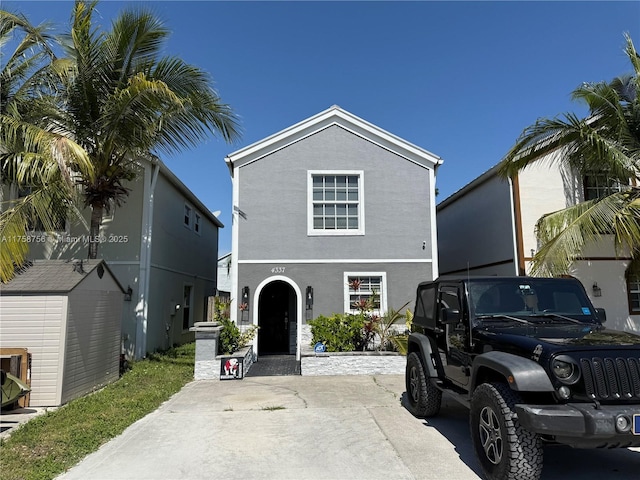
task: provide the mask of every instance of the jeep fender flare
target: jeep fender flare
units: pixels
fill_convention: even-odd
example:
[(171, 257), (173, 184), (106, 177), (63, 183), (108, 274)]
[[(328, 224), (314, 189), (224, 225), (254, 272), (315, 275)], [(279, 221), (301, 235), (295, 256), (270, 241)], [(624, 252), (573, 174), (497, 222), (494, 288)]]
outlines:
[(473, 360), (472, 367), (472, 373), (470, 381), (470, 392), (473, 392), (477, 386), (479, 372), (486, 369), (496, 372), (505, 378), (506, 382), (512, 390), (527, 392), (550, 392), (555, 390), (549, 378), (547, 373), (541, 365), (530, 359), (505, 352), (497, 351), (490, 351), (479, 355)]
[[(439, 372), (441, 369), (439, 362), (439, 356), (437, 346), (431, 338), (423, 334), (411, 333), (408, 339), (408, 353), (418, 350), (423, 361), (427, 376), (432, 378), (436, 378), (440, 377)], [(433, 366), (435, 362), (437, 366)]]

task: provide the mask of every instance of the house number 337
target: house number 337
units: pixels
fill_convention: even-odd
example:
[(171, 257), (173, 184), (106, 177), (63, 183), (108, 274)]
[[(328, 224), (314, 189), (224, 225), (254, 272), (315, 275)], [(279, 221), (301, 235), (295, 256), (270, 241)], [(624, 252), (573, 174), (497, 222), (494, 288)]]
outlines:
[(274, 267), (271, 269), (271, 273), (284, 273), (286, 268), (287, 267)]

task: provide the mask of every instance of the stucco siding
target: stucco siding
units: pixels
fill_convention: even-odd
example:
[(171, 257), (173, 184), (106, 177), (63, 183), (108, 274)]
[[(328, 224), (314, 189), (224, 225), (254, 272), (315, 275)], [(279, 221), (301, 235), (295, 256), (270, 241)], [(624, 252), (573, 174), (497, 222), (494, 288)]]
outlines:
[[(238, 202), (238, 260), (362, 258), (431, 259), (430, 193), (429, 174), (426, 168), (408, 161), (338, 126), (334, 125), (261, 159), (240, 168)], [(308, 221), (307, 214), (309, 171), (346, 171), (362, 171), (365, 235), (333, 236), (329, 235), (309, 236), (307, 230)]]
[(532, 249), (535, 253), (539, 247), (535, 234), (535, 226), (537, 222), (543, 215), (566, 208), (568, 206), (575, 204), (575, 200), (571, 196), (575, 188), (575, 176), (561, 170), (554, 164), (543, 161), (533, 163), (530, 167), (518, 173), (518, 183), (520, 200), (524, 255), (530, 258)]
[(30, 405), (35, 407), (59, 405), (61, 397), (61, 385), (62, 373), (64, 368), (63, 357), (60, 353), (64, 351), (64, 330), (67, 313), (67, 298), (61, 295), (43, 296), (10, 296), (2, 295), (0, 299), (0, 341), (3, 348), (27, 348), (32, 357), (31, 374), (31, 386)]
[(454, 201), (447, 200), (437, 207), (438, 247), (440, 274), (463, 273), (469, 270), (472, 275), (485, 274), (489, 272), (511, 275), (516, 275), (516, 253), (514, 239), (513, 216), (513, 208), (509, 183), (505, 180), (493, 176), (471, 189)]
[[(159, 175), (154, 199), (153, 236), (151, 256), (152, 265), (156, 265), (182, 272), (189, 272), (193, 275), (210, 279), (215, 279), (217, 274), (217, 229), (205, 215), (194, 205), (190, 202), (174, 187), (167, 180), (164, 176)], [(192, 209), (191, 228), (184, 225), (185, 210), (185, 203)], [(194, 231), (193, 224), (196, 214), (200, 215), (200, 233)]]
[[(297, 285), (304, 295), (307, 286), (313, 287), (314, 297), (313, 308), (308, 314), (310, 318), (344, 312), (345, 283), (344, 278), (345, 271), (352, 274), (365, 273), (384, 273), (386, 278), (386, 306), (397, 310), (408, 303), (406, 307), (412, 310), (418, 283), (432, 279), (432, 263), (426, 262), (421, 264), (407, 263), (350, 263), (346, 261), (342, 263), (291, 263), (239, 264), (239, 275), (243, 282), (234, 298), (240, 298), (242, 286), (249, 286), (251, 294), (251, 311), (256, 308), (258, 300), (256, 289), (258, 285), (275, 276), (274, 271), (280, 272), (279, 276), (285, 277)], [(306, 323), (307, 311), (301, 323)]]

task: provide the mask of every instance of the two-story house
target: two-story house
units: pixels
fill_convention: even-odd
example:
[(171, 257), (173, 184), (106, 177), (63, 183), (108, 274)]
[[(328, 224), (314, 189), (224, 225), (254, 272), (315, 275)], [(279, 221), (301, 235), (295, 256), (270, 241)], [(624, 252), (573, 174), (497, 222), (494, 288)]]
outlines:
[(442, 162), (439, 157), (388, 132), (338, 107), (334, 106), (311, 117), (227, 156), (226, 160), (232, 177), (233, 197), (231, 317), (240, 327), (255, 324), (260, 327), (254, 345), (258, 354), (281, 353), (295, 354), (300, 359), (302, 339), (309, 340), (307, 321), (321, 315), (353, 311), (355, 299), (376, 295), (376, 310), (398, 309), (412, 300), (417, 283), (438, 276), (435, 216), (435, 172)]
[[(99, 241), (98, 257), (106, 261), (111, 271), (126, 291), (122, 317), (122, 350), (130, 357), (142, 358), (149, 352), (194, 340), (194, 334), (188, 330), (195, 322), (206, 319), (207, 298), (216, 294), (218, 230), (224, 226), (191, 191), (157, 158), (146, 159), (140, 158), (138, 162), (140, 170), (136, 180), (124, 184), (131, 191), (125, 202), (104, 218), (99, 238), (91, 239), (86, 226), (62, 220), (59, 231), (52, 233), (32, 231), (29, 259), (87, 259), (89, 241)], [(5, 187), (4, 199), (15, 199), (21, 194), (15, 187)], [(84, 214), (88, 226), (90, 213), (88, 209)]]
[[(584, 176), (565, 170), (543, 158), (522, 171), (511, 181), (497, 176), (497, 165), (437, 205), (440, 274), (485, 275), (527, 275), (532, 257), (539, 247), (535, 232), (535, 223), (544, 215), (589, 199), (599, 198), (623, 187), (602, 175)], [(615, 250), (612, 236), (603, 236), (597, 244), (588, 246), (578, 260), (573, 263), (570, 273), (581, 281), (595, 306), (605, 308), (607, 312), (607, 327), (640, 332), (640, 266), (633, 262), (628, 252)]]

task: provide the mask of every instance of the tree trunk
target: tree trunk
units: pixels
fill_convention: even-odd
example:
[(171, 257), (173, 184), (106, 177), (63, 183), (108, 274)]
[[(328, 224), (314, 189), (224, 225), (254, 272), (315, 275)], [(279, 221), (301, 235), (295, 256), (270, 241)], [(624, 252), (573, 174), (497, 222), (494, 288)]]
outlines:
[(103, 214), (104, 207), (100, 205), (92, 205), (92, 209), (90, 225), (90, 232), (88, 258), (91, 259), (96, 259), (98, 252), (98, 246), (100, 242), (100, 230)]

